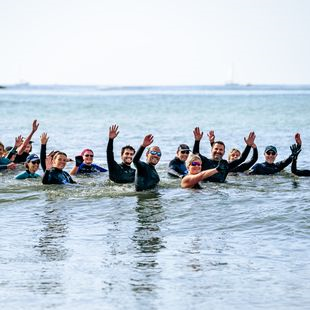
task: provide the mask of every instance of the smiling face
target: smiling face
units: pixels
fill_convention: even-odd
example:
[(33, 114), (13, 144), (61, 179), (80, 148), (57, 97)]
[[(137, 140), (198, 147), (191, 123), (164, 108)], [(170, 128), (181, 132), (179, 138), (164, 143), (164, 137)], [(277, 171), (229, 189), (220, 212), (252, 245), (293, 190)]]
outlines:
[(202, 166), (201, 168), (202, 163), (201, 160), (200, 160), (197, 159), (193, 161), (189, 164), (188, 169), (190, 174), (194, 175), (200, 173), (198, 172), (202, 172), (201, 171)]
[(27, 145), (24, 151), (24, 152), (29, 153), (32, 151), (32, 144), (30, 143), (28, 144)]
[(270, 150), (264, 153), (265, 159), (266, 162), (270, 164), (274, 163), (276, 159), (277, 155), (278, 154), (273, 151)]
[(159, 147), (155, 146), (153, 146), (148, 150), (146, 154), (147, 158), (147, 163), (148, 163), (155, 166), (160, 160), (161, 156), (161, 151)]
[(67, 156), (63, 154), (59, 153), (58, 153), (54, 156), (53, 161), (53, 167), (61, 170), (65, 168), (67, 161)]
[(133, 157), (135, 153), (132, 149), (127, 148), (126, 147), (121, 155), (122, 162), (127, 165), (130, 166), (133, 160)]
[(177, 156), (180, 160), (185, 162), (188, 158), (189, 154), (189, 150), (181, 150), (177, 151)]
[(228, 157), (228, 161), (231, 162), (240, 158), (241, 154), (239, 150), (235, 149), (234, 149), (232, 150), (231, 150)]
[(93, 161), (94, 153), (91, 151), (90, 150), (86, 151), (83, 155), (83, 160), (84, 164), (89, 165), (91, 165)]
[(37, 161), (31, 161), (26, 164), (26, 166), (30, 173), (35, 173), (39, 168), (40, 160), (35, 160)]
[(221, 160), (225, 152), (225, 146), (221, 143), (216, 143), (218, 142), (214, 143), (212, 148), (211, 153), (212, 159), (217, 161)]

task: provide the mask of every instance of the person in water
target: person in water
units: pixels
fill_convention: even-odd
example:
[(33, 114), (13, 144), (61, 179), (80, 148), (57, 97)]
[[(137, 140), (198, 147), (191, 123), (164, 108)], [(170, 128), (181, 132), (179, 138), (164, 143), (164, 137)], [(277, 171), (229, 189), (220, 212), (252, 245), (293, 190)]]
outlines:
[(94, 154), (92, 150), (90, 149), (84, 149), (81, 154), (81, 155), (75, 157), (75, 161), (76, 163), (75, 165), (70, 172), (70, 175), (82, 174), (86, 174), (102, 172), (107, 172), (108, 170), (93, 163)]
[(14, 162), (17, 163), (24, 163), (32, 150), (32, 143), (31, 139), (33, 135), (37, 130), (39, 126), (39, 123), (36, 121), (38, 120), (34, 120), (32, 124), (32, 130), (28, 136), (23, 142), (17, 149), (17, 153)]
[[(235, 173), (240, 172), (244, 172), (248, 170), (254, 165), (258, 158), (258, 153), (257, 148), (255, 143), (252, 144), (253, 153), (252, 157), (249, 161), (242, 163), (235, 168), (231, 169), (230, 173), (231, 172)], [(241, 153), (238, 149), (234, 148), (232, 149), (231, 149), (228, 155), (228, 163), (235, 161), (233, 160), (237, 160), (241, 157)]]
[(202, 188), (199, 182), (214, 175), (215, 174), (220, 172), (224, 169), (225, 171), (226, 167), (226, 163), (222, 160), (219, 161), (217, 167), (202, 171), (201, 172), (202, 165), (202, 161), (199, 155), (193, 154), (191, 154), (186, 162), (186, 164), (188, 171), (189, 171), (187, 175), (183, 176), (182, 180), (181, 181), (181, 187), (184, 188), (189, 188), (202, 189)]
[(66, 165), (67, 161), (67, 155), (63, 152), (58, 151), (57, 153), (53, 152), (46, 157), (45, 164), (46, 169), (44, 174), (43, 176), (42, 183), (45, 184), (69, 184), (76, 183), (66, 171), (63, 171)]
[(190, 150), (187, 144), (180, 144), (178, 148), (177, 149), (176, 155), (174, 159), (170, 161), (168, 168), (168, 175), (172, 176), (173, 177), (181, 178), (187, 174), (188, 172), (187, 168), (185, 163), (189, 156)]
[(142, 144), (135, 155), (133, 159), (134, 164), (137, 169), (136, 183), (135, 184), (136, 191), (141, 191), (150, 189), (154, 189), (157, 185), (159, 183), (160, 179), (155, 167), (160, 160), (162, 154), (160, 148), (157, 146), (153, 146), (148, 149), (146, 153), (146, 162), (139, 161), (146, 147), (147, 147), (153, 143), (154, 136), (151, 134), (145, 136)]
[(131, 166), (135, 152), (135, 150), (132, 146), (128, 145), (122, 147), (121, 152), (121, 157), (122, 163), (118, 164), (114, 159), (113, 146), (113, 140), (117, 137), (119, 133), (117, 125), (112, 125), (109, 129), (109, 139), (107, 147), (107, 157), (109, 176), (110, 180), (116, 183), (133, 183), (135, 180), (135, 170)]
[[(211, 159), (207, 158), (207, 157), (200, 154), (199, 149), (200, 141), (203, 136), (203, 132), (201, 132), (199, 127), (196, 127), (193, 132), (194, 133), (195, 141), (193, 151), (194, 154), (198, 154), (200, 156), (202, 163), (202, 171), (210, 169), (217, 167), (219, 162), (223, 157), (225, 153), (225, 144), (221, 141), (216, 141), (212, 143), (211, 154)], [(225, 182), (228, 173), (245, 161), (254, 142), (256, 137), (254, 132), (250, 132), (247, 138), (243, 138), (246, 144), (246, 147), (242, 154), (240, 158), (231, 162), (223, 160), (222, 167), (225, 163), (227, 169), (221, 169), (221, 171), (203, 180), (204, 181), (217, 182), (221, 182), (219, 183)], [(210, 142), (210, 135), (209, 140)]]
[(272, 145), (270, 145), (265, 148), (264, 157), (265, 155), (265, 162), (256, 164), (250, 169), (249, 174), (254, 175), (271, 175), (280, 172), (290, 164), (291, 164), (294, 155), (293, 151), (292, 153), (289, 157), (282, 161), (276, 162), (275, 161), (277, 157), (278, 152), (276, 147)]
[(28, 156), (25, 163), (26, 171), (23, 172), (19, 174), (14, 178), (16, 179), (37, 178), (41, 176), (35, 172), (39, 169), (40, 162), (40, 158), (36, 154), (32, 154)]
[(291, 168), (291, 172), (296, 175), (299, 176), (310, 176), (310, 170), (305, 169), (303, 170), (297, 169), (297, 161), (298, 155), (300, 152), (302, 143), (301, 138), (299, 133), (296, 133), (295, 138), (295, 140), (296, 144), (293, 144), (291, 147), (292, 154), (294, 154), (293, 157)]

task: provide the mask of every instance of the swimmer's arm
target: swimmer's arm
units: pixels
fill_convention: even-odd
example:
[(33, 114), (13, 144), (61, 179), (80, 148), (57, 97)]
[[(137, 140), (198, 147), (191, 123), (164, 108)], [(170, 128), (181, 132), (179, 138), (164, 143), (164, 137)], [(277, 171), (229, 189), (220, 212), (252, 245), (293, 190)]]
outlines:
[(28, 136), (25, 140), (20, 147), (17, 148), (17, 154), (20, 155), (23, 153), (26, 147), (29, 143), (30, 142), (33, 135), (37, 130), (39, 126), (39, 123), (37, 123), (37, 120), (34, 120), (32, 126), (32, 130)]
[(184, 188), (191, 188), (201, 181), (207, 178), (212, 176), (217, 173), (218, 173), (218, 170), (215, 168), (211, 169), (209, 169), (201, 172), (195, 175), (187, 175), (182, 179), (181, 183), (181, 187)]

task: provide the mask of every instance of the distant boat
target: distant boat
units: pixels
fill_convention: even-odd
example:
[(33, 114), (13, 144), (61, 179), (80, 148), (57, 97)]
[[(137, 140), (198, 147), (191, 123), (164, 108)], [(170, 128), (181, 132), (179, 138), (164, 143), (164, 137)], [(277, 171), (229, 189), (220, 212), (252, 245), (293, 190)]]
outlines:
[(0, 89), (5, 89), (7, 87), (0, 85)]

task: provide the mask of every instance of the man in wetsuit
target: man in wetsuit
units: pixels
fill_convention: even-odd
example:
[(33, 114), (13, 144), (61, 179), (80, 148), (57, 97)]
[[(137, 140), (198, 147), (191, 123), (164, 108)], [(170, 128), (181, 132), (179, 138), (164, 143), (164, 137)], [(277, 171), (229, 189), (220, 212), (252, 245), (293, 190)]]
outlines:
[(293, 155), (293, 158), (291, 168), (291, 172), (296, 175), (299, 176), (310, 176), (310, 170), (305, 169), (303, 170), (297, 169), (297, 161), (298, 155), (300, 152), (302, 143), (301, 138), (299, 133), (296, 133), (295, 138), (296, 144), (294, 144), (291, 146), (291, 150)]
[[(193, 132), (194, 133), (195, 141), (193, 151), (194, 154), (199, 154), (202, 161), (202, 171), (210, 169), (217, 167), (219, 162), (222, 158), (225, 152), (225, 144), (221, 141), (216, 141), (212, 144), (211, 155), (211, 159), (204, 156), (199, 153), (199, 147), (200, 141), (203, 136), (203, 132), (200, 131), (199, 127), (196, 127)], [(243, 138), (246, 144), (246, 147), (242, 154), (240, 158), (229, 163), (224, 159), (222, 165), (226, 164), (226, 169), (222, 169), (221, 171), (206, 179), (203, 181), (216, 182), (221, 182), (219, 183), (225, 182), (228, 173), (245, 161), (250, 151), (256, 137), (254, 132), (250, 132), (247, 138)]]
[(181, 178), (187, 174), (188, 172), (187, 168), (185, 163), (188, 158), (190, 151), (188, 145), (184, 144), (180, 144), (177, 150), (176, 157), (172, 160), (170, 161), (168, 169), (168, 175), (175, 177)]
[(146, 154), (147, 159), (146, 162), (139, 161), (145, 148), (152, 144), (153, 140), (153, 135), (149, 134), (144, 138), (143, 142), (133, 159), (133, 163), (137, 169), (137, 174), (135, 188), (136, 186), (136, 191), (141, 191), (155, 188), (158, 183), (159, 183), (160, 179), (158, 174), (154, 166), (160, 161), (161, 156), (161, 152), (159, 146), (153, 146), (149, 148)]
[(135, 170), (131, 166), (135, 152), (135, 150), (132, 146), (128, 145), (124, 146), (121, 150), (121, 155), (122, 163), (118, 164), (114, 159), (113, 146), (113, 140), (117, 137), (119, 133), (117, 125), (112, 125), (109, 129), (109, 139), (107, 147), (107, 157), (109, 176), (110, 180), (116, 183), (133, 183), (135, 180)]
[(249, 174), (254, 175), (271, 175), (281, 171), (282, 170), (290, 164), (294, 155), (292, 151), (292, 153), (289, 157), (284, 160), (279, 162), (275, 162), (277, 155), (277, 150), (275, 146), (270, 145), (265, 148), (264, 157), (265, 155), (265, 162), (256, 164), (250, 169)]

